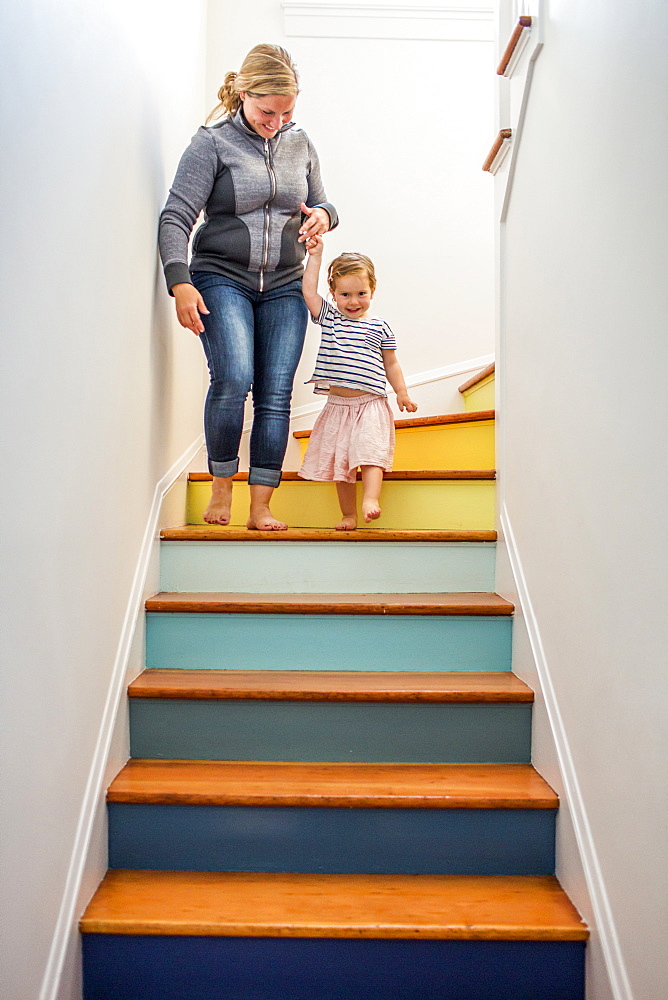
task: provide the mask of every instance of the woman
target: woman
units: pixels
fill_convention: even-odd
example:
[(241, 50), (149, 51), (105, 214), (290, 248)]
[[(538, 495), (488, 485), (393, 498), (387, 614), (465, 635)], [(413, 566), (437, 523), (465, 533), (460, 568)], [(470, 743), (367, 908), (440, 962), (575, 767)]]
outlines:
[[(209, 467), (213, 480), (212, 499), (203, 517), (208, 523), (229, 524), (233, 476), (239, 468), (238, 450), (243, 426), (245, 400), (252, 384), (254, 416), (250, 442), (250, 515), (246, 527), (261, 530), (283, 530), (288, 526), (272, 516), (269, 506), (274, 487), (278, 486), (288, 437), (292, 383), (303, 345), (308, 315), (301, 291), (305, 240), (325, 233), (339, 222), (334, 208), (326, 201), (316, 152), (305, 133), (290, 121), (298, 92), (297, 71), (288, 53), (277, 45), (261, 44), (250, 50), (238, 74), (228, 73), (218, 95), (220, 103), (206, 121), (225, 115), (216, 125), (200, 127), (182, 158), (160, 221), (160, 249), (168, 287), (174, 296), (179, 323), (201, 337), (211, 377), (204, 418)], [(189, 236), (202, 209), (206, 220), (194, 237), (190, 268), (187, 259)]]

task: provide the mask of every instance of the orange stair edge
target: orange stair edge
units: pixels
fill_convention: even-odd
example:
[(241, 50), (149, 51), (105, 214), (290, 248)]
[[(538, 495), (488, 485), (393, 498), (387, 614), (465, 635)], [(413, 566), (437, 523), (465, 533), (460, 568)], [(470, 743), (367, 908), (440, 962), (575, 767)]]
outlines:
[(337, 531), (332, 528), (289, 528), (285, 531), (257, 531), (239, 526), (206, 525), (186, 525), (163, 529), (160, 534), (161, 540), (220, 541), (243, 541), (252, 542), (272, 540), (278, 542), (284, 541), (319, 542), (428, 542), (432, 543), (451, 542), (496, 542), (498, 533), (494, 530), (414, 529), (375, 529), (359, 528), (353, 531)]
[(148, 612), (161, 613), (238, 613), (291, 614), (436, 615), (485, 616), (511, 616), (515, 605), (492, 593), (481, 593), (341, 594), (270, 594), (201, 592), (193, 593), (178, 592), (170, 593), (165, 592), (146, 600), (145, 607)]
[[(394, 470), (384, 473), (383, 477), (385, 481), (487, 481), (496, 479), (496, 469), (473, 469), (471, 470)], [(210, 473), (200, 472), (189, 472), (188, 477), (188, 482), (211, 482), (213, 477)], [(302, 478), (297, 471), (283, 471), (281, 482), (314, 482)], [(248, 478), (248, 471), (237, 473), (232, 477), (234, 481), (246, 482)], [(361, 482), (361, 473), (358, 469), (357, 480)]]
[(554, 877), (543, 876), (348, 875), (141, 871), (110, 870), (80, 920), (82, 933), (164, 935), (348, 938), (401, 938), (479, 940), (586, 940), (589, 931)]
[[(471, 423), (485, 421), (491, 421), (495, 419), (495, 409), (489, 409), (481, 411), (469, 411), (412, 418), (394, 420), (396, 430), (420, 427), (436, 426), (463, 423)], [(312, 429), (293, 431), (293, 438), (298, 439), (309, 438)]]
[(281, 807), (466, 809), (516, 809), (553, 810), (558, 807), (558, 796), (530, 764), (370, 763), (307, 763), (303, 762), (135, 759), (127, 762), (108, 788), (107, 801), (128, 804)]
[(474, 376), (457, 388), (460, 393), (464, 393), (486, 379), (486, 378), (495, 373), (495, 362), (492, 362)]
[(278, 700), (404, 702), (469, 703), (533, 703), (534, 693), (520, 678), (508, 671), (486, 672), (453, 672), (264, 671), (149, 669), (142, 672), (128, 687), (128, 697), (191, 700)]

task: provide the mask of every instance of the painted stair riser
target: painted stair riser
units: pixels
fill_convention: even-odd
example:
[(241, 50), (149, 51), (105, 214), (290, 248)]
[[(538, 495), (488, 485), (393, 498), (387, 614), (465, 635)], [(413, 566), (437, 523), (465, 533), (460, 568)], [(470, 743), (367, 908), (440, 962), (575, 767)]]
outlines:
[(330, 615), (279, 615), (174, 613), (149, 613), (146, 617), (146, 664), (148, 668), (255, 670), (297, 670), (510, 671), (512, 620), (509, 616)]
[(131, 756), (135, 758), (217, 760), (406, 762), (411, 763), (530, 763), (531, 703), (439, 704), (352, 702), (185, 700), (131, 698), (130, 703)]
[(125, 869), (381, 874), (554, 875), (554, 809), (431, 809), (264, 807), (109, 803), (109, 867)]
[(493, 374), (476, 386), (463, 393), (465, 405), (466, 412), (495, 409), (495, 380)]
[[(397, 428), (393, 468), (397, 470), (412, 470), (439, 469), (458, 470), (495, 469), (495, 431), (494, 420), (490, 420), (405, 428)], [(299, 438), (302, 457), (306, 450), (308, 438)]]
[(235, 1000), (408, 1000), (584, 1000), (584, 944), (580, 942), (510, 941), (367, 940), (295, 938), (166, 937), (94, 934), (83, 936), (84, 978), (84, 1000)]
[[(398, 530), (436, 529), (455, 530), (492, 530), (495, 525), (495, 480), (463, 480), (441, 481), (436, 480), (404, 481), (385, 481), (381, 498), (382, 516), (372, 523), (375, 528)], [(272, 497), (272, 514), (295, 528), (332, 528), (341, 518), (334, 484), (300, 481), (284, 481)], [(188, 524), (204, 524), (203, 514), (211, 496), (211, 483), (191, 481), (188, 485), (187, 518)], [(246, 482), (236, 482), (234, 486), (234, 496), (231, 514), (231, 525), (244, 526), (248, 517), (249, 503), (249, 488)], [(358, 484), (358, 506), (361, 505), (361, 484)], [(438, 467), (432, 461), (428, 468)]]
[(496, 543), (337, 543), (291, 542), (285, 545), (271, 542), (163, 541), (160, 547), (160, 590), (168, 592), (196, 591), (266, 593), (318, 593), (325, 585), (331, 593), (494, 592)]

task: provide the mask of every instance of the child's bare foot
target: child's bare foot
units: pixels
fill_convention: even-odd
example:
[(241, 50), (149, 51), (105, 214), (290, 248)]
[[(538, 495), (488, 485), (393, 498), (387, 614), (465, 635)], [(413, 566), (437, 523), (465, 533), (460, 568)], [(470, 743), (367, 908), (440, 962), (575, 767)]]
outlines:
[(252, 505), (246, 527), (252, 530), (274, 531), (275, 530), (287, 530), (287, 524), (274, 518), (268, 506), (264, 504)]
[(341, 521), (334, 525), (334, 529), (338, 531), (346, 531), (355, 530), (357, 527), (357, 515), (347, 515), (342, 517)]
[(380, 517), (381, 513), (381, 509), (379, 505), (379, 501), (376, 499), (363, 499), (362, 504), (362, 511), (364, 519), (367, 523)]
[(206, 523), (225, 525), (229, 524), (232, 498), (232, 478), (213, 477), (213, 482), (211, 499), (202, 517)]

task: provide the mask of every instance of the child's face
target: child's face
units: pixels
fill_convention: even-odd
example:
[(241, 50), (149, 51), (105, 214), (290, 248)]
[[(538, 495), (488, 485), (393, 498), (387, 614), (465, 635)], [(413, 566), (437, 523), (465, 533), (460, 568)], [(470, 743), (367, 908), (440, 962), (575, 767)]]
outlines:
[(372, 298), (372, 294), (367, 276), (362, 272), (349, 274), (343, 277), (337, 277), (333, 292), (335, 303), (340, 312), (349, 318), (360, 319), (368, 312)]

